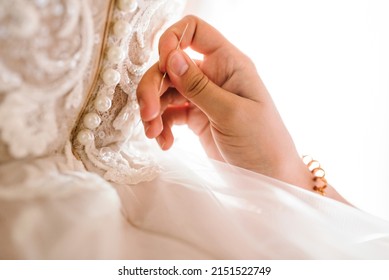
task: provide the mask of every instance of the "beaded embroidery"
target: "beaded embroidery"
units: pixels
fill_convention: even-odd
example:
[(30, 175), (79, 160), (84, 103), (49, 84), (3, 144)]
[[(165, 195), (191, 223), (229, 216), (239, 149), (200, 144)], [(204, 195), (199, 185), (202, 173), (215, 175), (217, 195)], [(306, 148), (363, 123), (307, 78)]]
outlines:
[(155, 178), (158, 167), (148, 155), (141, 128), (135, 125), (139, 117), (139, 108), (136, 98), (136, 87), (141, 77), (150, 64), (154, 39), (163, 26), (176, 19), (183, 7), (185, 1), (173, 0), (123, 0), (111, 1), (99, 0), (95, 1), (61, 0), (0, 0), (0, 85), (0, 162), (6, 162), (13, 159), (39, 157), (62, 152), (67, 141), (72, 138), (74, 152), (83, 162), (88, 169), (99, 173), (109, 180), (124, 183), (134, 183)]

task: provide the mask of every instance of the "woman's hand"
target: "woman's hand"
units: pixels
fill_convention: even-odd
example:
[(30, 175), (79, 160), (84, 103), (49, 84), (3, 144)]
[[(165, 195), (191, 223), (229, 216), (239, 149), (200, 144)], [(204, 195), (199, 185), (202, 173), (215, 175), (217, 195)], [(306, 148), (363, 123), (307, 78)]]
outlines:
[[(169, 28), (161, 37), (159, 44), (160, 61), (146, 72), (137, 89), (137, 95), (141, 110), (141, 116), (147, 137), (156, 138), (162, 149), (167, 150), (172, 146), (174, 138), (171, 129), (174, 124), (186, 124), (199, 138), (209, 157), (282, 180), (312, 190), (313, 178), (298, 154), (292, 139), (282, 121), (269, 94), (257, 73), (252, 61), (221, 35), (217, 30), (197, 17), (189, 15)], [(183, 50), (188, 47), (204, 55), (203, 61), (193, 62)], [(159, 89), (163, 72), (168, 72), (160, 92)], [(188, 26), (178, 50), (177, 45), (186, 25)]]

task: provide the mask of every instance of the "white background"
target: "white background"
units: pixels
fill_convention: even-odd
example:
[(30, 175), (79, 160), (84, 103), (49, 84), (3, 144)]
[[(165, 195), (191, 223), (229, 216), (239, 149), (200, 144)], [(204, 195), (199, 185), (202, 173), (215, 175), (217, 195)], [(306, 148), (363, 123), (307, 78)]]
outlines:
[[(118, 260), (92, 261), (88, 260), (84, 261), (33, 261), (4, 261), (0, 262), (0, 278), (10, 280), (23, 280), (27, 279), (52, 280), (84, 279), (103, 280), (126, 280), (145, 279), (150, 280), (167, 279), (194, 280), (211, 279), (232, 279), (236, 280), (249, 279), (260, 279), (277, 280), (292, 279), (307, 280), (313, 279), (317, 280), (340, 279), (365, 279), (384, 280), (388, 279), (388, 261), (299, 261), (284, 260), (278, 261), (273, 260), (269, 261), (257, 260), (239, 260), (235, 261), (225, 260), (202, 260), (198, 261), (190, 260), (132, 260), (122, 261)], [(118, 269), (125, 267), (134, 269), (138, 268), (151, 269), (157, 268), (170, 269), (175, 266), (180, 271), (183, 269), (197, 269), (201, 268), (204, 273), (200, 276), (148, 276), (142, 275), (136, 276), (126, 275), (118, 276)], [(221, 267), (224, 272), (224, 267), (239, 267), (242, 271), (242, 267), (271, 267), (271, 273), (268, 275), (259, 274), (255, 276), (232, 276), (212, 275), (212, 267)]]
[(389, 1), (381, 0), (331, 0), (323, 1), (301, 0), (294, 1), (284, 0), (188, 0), (187, 12), (198, 15), (216, 27), (232, 42), (253, 59), (262, 78), (274, 99), (279, 110), (301, 154), (309, 154), (320, 161), (327, 173), (327, 177), (331, 184), (355, 206), (389, 221), (389, 55)]

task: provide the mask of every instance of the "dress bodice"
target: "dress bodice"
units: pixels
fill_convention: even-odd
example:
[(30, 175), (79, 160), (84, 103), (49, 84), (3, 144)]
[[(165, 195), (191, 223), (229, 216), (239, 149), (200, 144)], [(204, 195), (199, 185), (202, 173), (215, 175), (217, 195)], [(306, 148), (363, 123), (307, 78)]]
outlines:
[(140, 78), (150, 64), (155, 38), (163, 27), (180, 13), (184, 1), (172, 0), (140, 0), (96, 1), (58, 0), (53, 1), (41, 0), (0, 0), (0, 85), (0, 163), (16, 160), (22, 160), (62, 153), (66, 144), (71, 142), (73, 153), (90, 169), (99, 173), (107, 179), (124, 183), (131, 183), (152, 178), (157, 169), (148, 156), (136, 142), (142, 136), (140, 132), (138, 104), (136, 98), (136, 88)]

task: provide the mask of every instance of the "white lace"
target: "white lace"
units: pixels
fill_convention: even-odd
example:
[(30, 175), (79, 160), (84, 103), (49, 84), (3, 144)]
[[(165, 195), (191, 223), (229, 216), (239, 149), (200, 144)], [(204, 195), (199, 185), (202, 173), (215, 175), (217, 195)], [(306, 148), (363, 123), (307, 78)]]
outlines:
[[(57, 148), (59, 144), (65, 143), (66, 138), (58, 142), (58, 132), (63, 126), (60, 121), (62, 112), (66, 114), (62, 107), (60, 113), (56, 113), (57, 106), (61, 106), (64, 98), (72, 99), (66, 102), (67, 107), (79, 107), (82, 99), (83, 78), (89, 63), (93, 46), (93, 19), (87, 1), (67, 0), (69, 1), (21, 0), (10, 1), (6, 0), (0, 0), (0, 74), (0, 134), (2, 142), (0, 146), (8, 145), (9, 157), (20, 158), (31, 156), (40, 156)], [(0, 154), (0, 161), (7, 159), (4, 154)]]
[[(13, 159), (29, 158), (61, 152), (69, 138), (85, 128), (82, 121), (84, 115), (95, 110), (93, 105), (97, 96), (104, 94), (112, 97), (112, 106), (110, 110), (100, 114), (102, 122), (93, 132), (95, 140), (89, 145), (81, 145), (73, 138), (74, 150), (89, 169), (103, 175), (105, 179), (120, 183), (135, 183), (154, 178), (158, 172), (157, 164), (145, 152), (146, 142), (140, 145), (144, 140), (142, 129), (136, 126), (139, 119), (139, 109), (136, 98), (136, 87), (141, 77), (149, 65), (153, 49), (155, 36), (166, 24), (178, 15), (183, 7), (184, 1), (174, 0), (139, 0), (136, 11), (126, 12), (115, 7), (111, 17), (113, 22), (120, 20), (129, 22), (130, 32), (120, 38), (112, 32), (112, 27), (103, 47), (103, 31), (107, 23), (108, 11), (107, 1), (49, 0), (0, 0), (0, 82), (0, 162), (8, 162)], [(100, 70), (111, 68), (119, 72), (121, 78), (119, 84), (108, 87), (99, 78), (90, 96), (87, 96), (95, 75), (96, 63), (100, 58), (100, 51), (113, 46), (122, 47), (127, 55), (122, 62), (114, 64), (103, 58)], [(80, 115), (80, 121), (75, 125), (76, 118)]]

